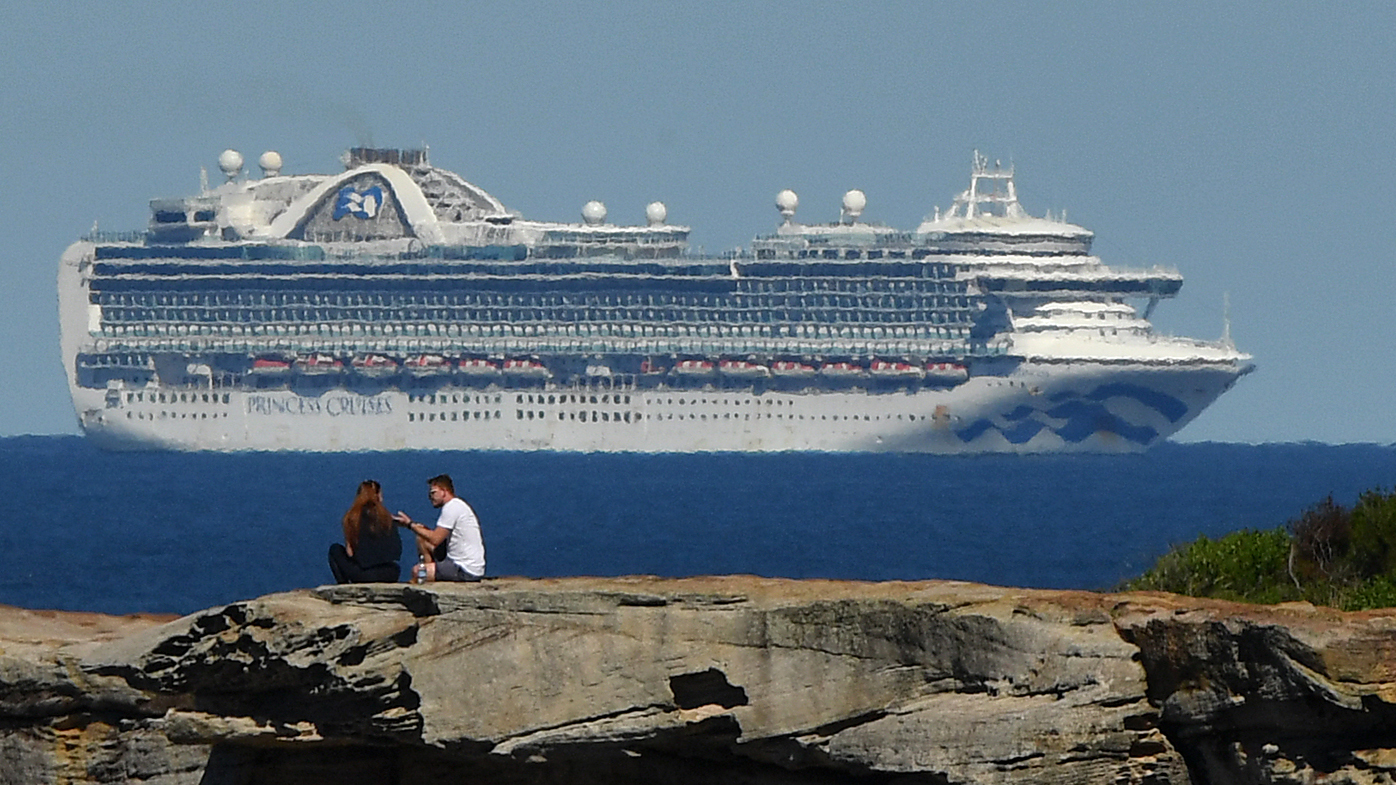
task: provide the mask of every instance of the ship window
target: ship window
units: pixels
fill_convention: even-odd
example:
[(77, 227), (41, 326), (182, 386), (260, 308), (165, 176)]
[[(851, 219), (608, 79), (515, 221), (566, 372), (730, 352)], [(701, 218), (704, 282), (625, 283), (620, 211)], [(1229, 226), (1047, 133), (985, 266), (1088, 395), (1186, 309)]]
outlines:
[(409, 422), (414, 422), (415, 420), (415, 413), (409, 413)]
[(553, 395), (549, 395), (548, 398), (548, 404), (554, 404), (555, 402), (555, 396)]
[(451, 416), (451, 420), (453, 421), (457, 421), (457, 413), (452, 411)]
[(524, 402), (524, 397), (521, 393), (516, 396), (516, 403), (520, 403), (520, 404)]
[(609, 417), (608, 413), (602, 411), (601, 416), (602, 421), (609, 421)]
[(517, 419), (521, 420), (525, 417), (524, 416), (523, 410), (516, 410)]
[(559, 419), (560, 421), (564, 421), (568, 418), (565, 412), (559, 411)]
[(534, 413), (531, 409), (527, 413), (527, 419), (531, 420), (534, 419)]

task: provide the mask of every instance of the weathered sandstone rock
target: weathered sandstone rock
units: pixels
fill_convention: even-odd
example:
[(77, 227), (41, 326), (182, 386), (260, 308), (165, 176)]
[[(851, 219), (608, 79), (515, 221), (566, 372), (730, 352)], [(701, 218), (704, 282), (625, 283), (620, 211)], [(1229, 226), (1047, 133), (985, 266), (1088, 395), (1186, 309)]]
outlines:
[(738, 576), (676, 580), (652, 578), (498, 579), (475, 585), (361, 585), (273, 595), (170, 620), (0, 610), (0, 782), (204, 783), (556, 782), (560, 783), (709, 782), (1085, 783), (1390, 782), (1396, 760), (1396, 613), (1345, 614), (1304, 606), (1256, 607), (1157, 595), (1015, 590), (952, 582), (876, 583), (774, 580)]

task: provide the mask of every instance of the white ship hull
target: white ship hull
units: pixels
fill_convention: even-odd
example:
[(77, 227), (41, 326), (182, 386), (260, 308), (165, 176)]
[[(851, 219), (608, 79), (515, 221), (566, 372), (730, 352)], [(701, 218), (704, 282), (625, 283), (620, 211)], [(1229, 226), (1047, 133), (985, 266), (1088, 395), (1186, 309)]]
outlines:
[(858, 390), (791, 392), (709, 389), (511, 389), (446, 386), (421, 396), (390, 389), (368, 394), (340, 388), (309, 396), (289, 390), (219, 390), (151, 386), (110, 390), (72, 389), (83, 431), (104, 448), (242, 451), (548, 450), (586, 452), (693, 452), (848, 451), (945, 453), (1132, 452), (1142, 450), (1182, 428), (1235, 381), (1239, 372), (1222, 364), (1123, 367), (1113, 364), (1023, 364), (1006, 377), (977, 377), (955, 388), (879, 393)]

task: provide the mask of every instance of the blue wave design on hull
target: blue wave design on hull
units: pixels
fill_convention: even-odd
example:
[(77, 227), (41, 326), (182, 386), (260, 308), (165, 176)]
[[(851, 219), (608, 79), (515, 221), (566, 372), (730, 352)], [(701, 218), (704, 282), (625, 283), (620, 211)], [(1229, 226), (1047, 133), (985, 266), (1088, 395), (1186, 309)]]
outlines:
[(1051, 400), (1058, 401), (1083, 397), (1096, 401), (1103, 401), (1112, 397), (1124, 397), (1133, 399), (1157, 411), (1171, 422), (1176, 422), (1188, 412), (1188, 406), (1179, 399), (1139, 385), (1118, 382), (1099, 386), (1090, 393), (1083, 396), (1070, 392), (1057, 393)]
[[(1159, 439), (1159, 430), (1146, 425), (1135, 425), (1110, 412), (1102, 402), (1113, 397), (1130, 398), (1154, 410), (1171, 422), (1176, 422), (1187, 413), (1188, 406), (1177, 398), (1137, 385), (1125, 383), (1111, 383), (1097, 387), (1089, 393), (1063, 392), (1051, 396), (1050, 401), (1055, 405), (1045, 409), (1037, 409), (1022, 403), (999, 417), (1010, 425), (1001, 426), (988, 418), (981, 418), (954, 432), (962, 442), (972, 442), (991, 429), (996, 430), (1010, 443), (1016, 445), (1025, 444), (1044, 430), (1050, 431), (1067, 443), (1079, 443), (1097, 433), (1111, 433), (1136, 444), (1145, 445)], [(1056, 429), (1037, 418), (1037, 414), (1067, 422)]]

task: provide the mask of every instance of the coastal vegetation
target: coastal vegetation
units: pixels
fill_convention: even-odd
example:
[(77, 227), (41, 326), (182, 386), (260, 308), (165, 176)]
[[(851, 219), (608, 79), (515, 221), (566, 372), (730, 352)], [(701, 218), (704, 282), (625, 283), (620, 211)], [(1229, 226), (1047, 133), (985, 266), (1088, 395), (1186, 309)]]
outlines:
[(1166, 591), (1185, 595), (1257, 603), (1304, 601), (1351, 611), (1396, 606), (1396, 491), (1368, 490), (1349, 508), (1334, 502), (1331, 496), (1304, 511), (1299, 517), (1273, 530), (1240, 530), (1215, 539), (1203, 535), (1194, 541), (1174, 547), (1141, 576), (1121, 584), (1120, 589)]

